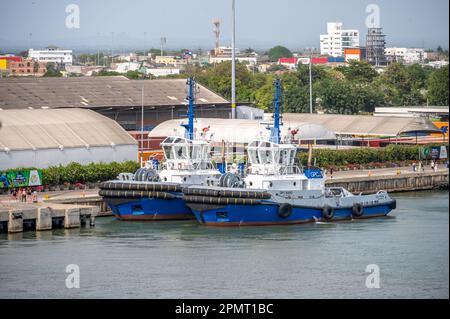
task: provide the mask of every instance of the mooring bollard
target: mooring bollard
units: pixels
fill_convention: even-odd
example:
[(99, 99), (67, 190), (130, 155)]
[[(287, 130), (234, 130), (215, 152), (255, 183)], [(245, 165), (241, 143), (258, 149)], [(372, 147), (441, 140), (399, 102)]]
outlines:
[(92, 215), (90, 217), (90, 225), (91, 227), (95, 227), (95, 217), (96, 216)]
[(64, 228), (68, 229), (72, 228), (76, 228), (80, 227), (80, 209), (78, 208), (68, 208), (65, 210), (64, 223)]
[(11, 233), (23, 232), (23, 216), (22, 212), (18, 211), (11, 210), (10, 212), (9, 210), (8, 228), (8, 232)]
[(36, 220), (36, 230), (39, 231), (51, 230), (52, 228), (52, 214), (50, 208), (46, 207), (47, 208), (38, 208)]

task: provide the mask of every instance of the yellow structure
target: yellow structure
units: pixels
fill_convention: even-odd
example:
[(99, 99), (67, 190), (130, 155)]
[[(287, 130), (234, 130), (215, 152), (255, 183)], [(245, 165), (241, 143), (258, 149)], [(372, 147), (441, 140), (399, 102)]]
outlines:
[[(449, 137), (449, 122), (433, 122), (433, 124), (441, 130), (444, 134), (447, 140)], [(432, 134), (432, 136), (442, 136), (439, 134)]]
[(0, 59), (0, 70), (7, 70), (7, 60), (5, 59)]
[(155, 62), (158, 64), (163, 64), (170, 65), (177, 64), (177, 58), (176, 60), (175, 56), (156, 56), (155, 58)]

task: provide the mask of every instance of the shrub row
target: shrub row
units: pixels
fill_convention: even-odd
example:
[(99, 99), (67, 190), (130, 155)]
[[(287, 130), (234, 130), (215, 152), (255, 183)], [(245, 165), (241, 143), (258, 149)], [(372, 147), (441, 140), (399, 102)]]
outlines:
[(42, 170), (42, 184), (49, 186), (61, 185), (65, 183), (75, 184), (78, 183), (94, 183), (108, 180), (115, 179), (120, 172), (129, 172), (133, 173), (140, 167), (139, 162), (129, 161), (121, 163), (114, 162), (106, 164), (102, 163), (92, 163), (87, 165), (83, 165), (73, 162), (66, 166), (53, 166)]
[[(315, 159), (317, 166), (327, 168), (329, 167), (355, 165), (361, 165), (373, 163), (395, 163), (419, 160), (419, 155), (421, 151), (422, 147), (417, 145), (390, 145), (384, 148), (359, 148), (343, 150), (325, 149), (313, 149), (313, 159)], [(299, 155), (301, 163), (305, 165), (307, 163), (308, 153), (301, 153)]]

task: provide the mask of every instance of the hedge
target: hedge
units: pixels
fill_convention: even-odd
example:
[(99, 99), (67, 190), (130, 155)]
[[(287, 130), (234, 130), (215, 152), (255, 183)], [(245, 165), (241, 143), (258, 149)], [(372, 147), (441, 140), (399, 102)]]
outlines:
[(73, 162), (66, 166), (53, 166), (42, 170), (43, 185), (51, 186), (60, 185), (66, 183), (74, 184), (77, 183), (94, 183), (108, 180), (115, 179), (120, 172), (129, 172), (133, 173), (140, 167), (139, 162), (129, 161), (121, 163), (114, 162), (106, 164), (102, 163), (92, 163), (87, 165), (83, 165)]
[[(415, 145), (394, 145), (392, 144), (384, 148), (359, 148), (343, 150), (325, 149), (313, 149), (313, 157), (316, 161), (316, 165), (320, 167), (343, 166), (352, 165), (356, 164), (361, 165), (373, 163), (382, 163), (393, 162), (395, 163), (409, 161), (415, 161), (419, 160), (419, 153), (423, 146)], [(302, 164), (307, 164), (308, 153), (300, 153), (299, 157)]]

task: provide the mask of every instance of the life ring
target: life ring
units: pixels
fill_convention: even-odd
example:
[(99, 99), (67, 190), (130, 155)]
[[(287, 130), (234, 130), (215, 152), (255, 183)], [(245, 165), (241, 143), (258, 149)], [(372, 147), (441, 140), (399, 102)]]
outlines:
[(334, 216), (334, 209), (330, 206), (324, 206), (322, 210), (322, 214), (325, 220), (332, 220)]
[(288, 218), (292, 213), (292, 207), (291, 205), (287, 203), (284, 203), (280, 205), (278, 211), (278, 215), (282, 218)]
[(364, 213), (364, 209), (362, 204), (358, 203), (355, 203), (352, 208), (352, 215), (355, 217), (362, 217)]

